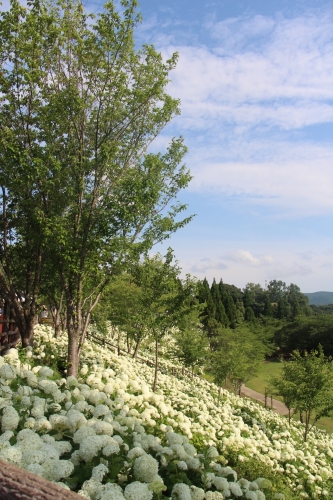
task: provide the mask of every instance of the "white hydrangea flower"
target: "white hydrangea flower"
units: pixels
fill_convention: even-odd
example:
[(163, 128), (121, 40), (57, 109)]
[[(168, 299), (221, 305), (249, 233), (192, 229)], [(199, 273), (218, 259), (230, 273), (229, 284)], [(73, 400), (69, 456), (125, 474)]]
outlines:
[(52, 446), (56, 449), (59, 454), (59, 456), (63, 455), (64, 453), (68, 453), (72, 450), (72, 446), (69, 441), (53, 441)]
[(35, 427), (35, 423), (37, 421), (32, 417), (28, 417), (30, 418), (27, 418), (24, 424), (24, 427), (29, 429), (33, 429)]
[(205, 494), (204, 490), (193, 485), (190, 487), (191, 500), (203, 500), (205, 496)]
[(201, 464), (199, 459), (197, 458), (191, 458), (187, 460), (186, 461), (187, 465), (189, 469), (191, 469), (196, 470), (200, 468)]
[(74, 469), (74, 465), (71, 461), (65, 460), (51, 459), (49, 458), (44, 461), (42, 465), (43, 469), (43, 477), (46, 479), (57, 482), (64, 478), (69, 477), (72, 473)]
[(214, 491), (207, 491), (205, 495), (205, 500), (224, 500), (223, 494), (217, 491), (213, 492)]
[(106, 474), (108, 474), (109, 470), (107, 466), (103, 464), (99, 464), (99, 465), (93, 468), (92, 471), (92, 475), (91, 477), (101, 482)]
[(6, 361), (7, 360), (18, 360), (19, 356), (18, 355), (18, 350), (15, 348), (10, 348), (6, 353), (4, 357)]
[(185, 463), (187, 462), (182, 461), (178, 461), (177, 466), (180, 470), (187, 470), (188, 468), (187, 464)]
[(262, 491), (258, 490), (256, 492), (257, 496), (257, 500), (266, 500), (266, 496), (265, 495)]
[(153, 481), (155, 476), (158, 474), (158, 463), (156, 459), (150, 455), (146, 454), (135, 459), (134, 464), (134, 476), (139, 480), (143, 482), (147, 482), (148, 483)]
[(0, 367), (0, 377), (7, 381), (10, 381), (16, 378), (16, 372), (15, 367), (12, 366), (6, 363)]
[(46, 379), (53, 376), (53, 371), (51, 368), (44, 366), (42, 367), (40, 367), (38, 371), (38, 374), (41, 379)]
[[(107, 443), (105, 443), (104, 436), (99, 436), (95, 435), (93, 436), (89, 436), (85, 438), (81, 441), (79, 450), (80, 456), (85, 462), (90, 462), (98, 453), (100, 449), (107, 445)], [(106, 435), (111, 440), (113, 439)]]
[(247, 490), (245, 494), (245, 498), (248, 500), (258, 500), (257, 493), (256, 491)]
[(100, 500), (124, 500), (125, 498), (123, 494), (123, 491), (120, 486), (114, 483), (107, 483), (104, 487)]
[(166, 432), (166, 438), (169, 444), (170, 445), (177, 444), (182, 445), (183, 443), (183, 436), (180, 435), (169, 431), (170, 432)]
[(43, 477), (43, 467), (38, 463), (32, 463), (25, 467), (28, 471), (41, 477)]
[(22, 457), (22, 452), (20, 448), (15, 446), (11, 447), (12, 446), (7, 446), (9, 447), (5, 447), (0, 450), (0, 459), (13, 464), (16, 465), (20, 466), (21, 465)]
[(135, 447), (128, 451), (127, 458), (130, 460), (134, 459), (146, 453), (145, 452), (142, 447)]
[(176, 483), (173, 487), (171, 494), (172, 498), (172, 500), (191, 500), (191, 490), (189, 486), (185, 484), (181, 483)]
[(239, 484), (235, 482), (229, 482), (229, 488), (231, 492), (235, 497), (239, 497), (243, 496), (243, 493), (241, 488)]
[(238, 480), (238, 484), (240, 485), (242, 489), (247, 490), (250, 488), (250, 482), (247, 480), (243, 478), (242, 478)]
[(71, 388), (73, 387), (77, 387), (78, 385), (78, 381), (76, 377), (72, 376), (68, 376), (66, 380), (66, 382), (67, 386)]
[(226, 478), (222, 477), (217, 477), (215, 476), (212, 481), (214, 485), (218, 490), (223, 492), (224, 491), (229, 490), (229, 484)]
[(212, 459), (218, 457), (219, 455), (218, 451), (217, 451), (216, 447), (212, 446), (208, 448), (207, 455)]
[(212, 485), (215, 478), (215, 474), (210, 472), (207, 472), (204, 476), (204, 480), (207, 488), (211, 488)]
[(110, 423), (102, 421), (98, 421), (94, 423), (93, 427), (97, 435), (98, 434), (106, 434), (110, 436), (114, 435), (113, 434), (113, 427)]
[(38, 450), (34, 449), (36, 450), (27, 450), (22, 453), (22, 464), (24, 468), (31, 464), (41, 464), (44, 460), (44, 455), (42, 451)]
[(103, 455), (107, 457), (113, 455), (113, 454), (117, 454), (120, 452), (120, 448), (118, 443), (115, 439), (111, 438), (109, 439), (113, 440), (107, 444), (103, 449)]
[(41, 417), (43, 418), (40, 418), (35, 421), (34, 428), (37, 432), (42, 433), (48, 432), (48, 431), (52, 430), (52, 426), (50, 422), (48, 421), (46, 417)]
[(0, 444), (10, 440), (14, 435), (13, 431), (9, 431), (11, 430), (3, 432), (0, 436)]
[(121, 436), (117, 435), (114, 435), (113, 438), (119, 445), (123, 444), (123, 440)]
[(9, 406), (8, 406), (4, 408), (3, 413), (1, 420), (1, 428), (3, 432), (8, 431), (13, 431), (17, 429), (19, 422), (20, 418), (18, 413), (17, 412), (13, 407)]
[(70, 432), (74, 432), (78, 429), (82, 427), (86, 424), (87, 420), (84, 415), (80, 412), (74, 409), (70, 409), (67, 414), (68, 422), (68, 427), (70, 431)]
[(190, 457), (194, 457), (197, 453), (197, 451), (195, 447), (189, 443), (185, 443), (183, 446), (185, 451)]
[(102, 416), (108, 415), (110, 414), (110, 410), (108, 406), (104, 404), (99, 404), (95, 407), (94, 411), (93, 416), (97, 418), (101, 417)]
[(103, 486), (101, 482), (94, 478), (91, 478), (83, 483), (82, 487), (82, 491), (86, 492), (89, 496), (88, 498), (94, 498), (92, 499), (98, 498), (102, 495), (103, 491)]
[(86, 425), (86, 426), (79, 428), (75, 433), (73, 437), (74, 442), (78, 444), (80, 444), (83, 440), (89, 436), (94, 436), (97, 434), (96, 433), (93, 427), (89, 426)]
[(81, 412), (82, 413), (87, 410), (88, 404), (85, 400), (80, 400), (82, 401), (78, 401), (74, 406), (74, 409)]
[(56, 414), (52, 414), (51, 416), (50, 414), (49, 420), (52, 426), (52, 428), (58, 431), (62, 431), (68, 428), (69, 426), (69, 419), (65, 416)]
[(41, 450), (44, 456), (44, 459), (47, 460), (47, 459), (54, 460), (59, 459), (60, 454), (56, 447), (55, 448), (54, 443), (52, 444), (47, 443), (43, 443)]
[(153, 492), (148, 489), (148, 485), (146, 483), (142, 483), (137, 481), (135, 481), (126, 486), (126, 487), (124, 491), (124, 495), (126, 499), (127, 500), (151, 500), (153, 496)]
[(28, 386), (22, 385), (23, 386), (19, 386), (17, 390), (17, 394), (19, 394), (21, 396), (31, 396), (32, 392), (32, 388)]

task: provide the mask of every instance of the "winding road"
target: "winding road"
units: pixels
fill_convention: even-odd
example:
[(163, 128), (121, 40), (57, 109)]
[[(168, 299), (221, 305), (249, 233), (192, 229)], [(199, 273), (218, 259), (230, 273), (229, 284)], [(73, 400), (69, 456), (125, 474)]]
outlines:
[[(288, 408), (281, 402), (270, 397), (267, 397), (267, 408), (270, 408), (278, 413), (282, 415), (288, 415)], [(247, 397), (254, 399), (260, 402), (265, 403), (265, 397), (264, 395), (253, 390), (247, 387), (243, 384), (241, 388), (241, 395)], [(271, 403), (272, 401), (272, 405), (271, 407)]]

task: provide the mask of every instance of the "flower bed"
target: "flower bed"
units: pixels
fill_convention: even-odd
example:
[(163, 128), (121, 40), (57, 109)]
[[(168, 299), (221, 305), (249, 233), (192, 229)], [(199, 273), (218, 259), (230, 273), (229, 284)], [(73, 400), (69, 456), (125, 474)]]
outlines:
[[(82, 354), (79, 377), (60, 378), (54, 370), (64, 363), (67, 345), (65, 336), (55, 340), (49, 327), (39, 326), (36, 330), (35, 352), (23, 351), (18, 359), (16, 350), (11, 350), (5, 358), (0, 358), (0, 408), (2, 433), (0, 439), (0, 458), (80, 493), (84, 497), (93, 500), (146, 500), (171, 497), (176, 500), (221, 500), (225, 498), (255, 500), (293, 498), (333, 498), (332, 473), (333, 442), (327, 433), (316, 429), (310, 432), (307, 443), (302, 443), (302, 424), (288, 425), (287, 420), (256, 404), (223, 391), (219, 401), (217, 387), (200, 378), (177, 378), (160, 373), (157, 393), (152, 393), (153, 369), (124, 356), (118, 356), (104, 348), (87, 341)], [(49, 366), (40, 366), (42, 360)]]

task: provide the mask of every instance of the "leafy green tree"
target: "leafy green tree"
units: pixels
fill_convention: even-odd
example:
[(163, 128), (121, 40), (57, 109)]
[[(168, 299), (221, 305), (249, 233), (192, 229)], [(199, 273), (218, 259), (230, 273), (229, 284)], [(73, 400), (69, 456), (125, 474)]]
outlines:
[(196, 310), (193, 314), (189, 314), (186, 320), (187, 325), (181, 328), (179, 332), (175, 335), (176, 343), (176, 350), (173, 355), (184, 364), (184, 366), (191, 369), (193, 374), (195, 368), (203, 365), (208, 355), (208, 349), (209, 345), (207, 337), (198, 323), (198, 315)]
[[(306, 441), (309, 432), (313, 426), (320, 418), (331, 415), (333, 410), (333, 398), (332, 394), (333, 368), (331, 357), (325, 357), (322, 347), (320, 345), (318, 349), (310, 352), (305, 351), (303, 355), (298, 351), (294, 351), (292, 357), (292, 361), (284, 362), (281, 375), (272, 378), (271, 383), (276, 389), (278, 394), (282, 396), (288, 408), (292, 407), (304, 417), (304, 441)], [(310, 421), (312, 416), (312, 424)]]
[(279, 323), (274, 327), (275, 333), (275, 343), (284, 353), (289, 353), (295, 350), (303, 351), (305, 350), (309, 351), (317, 348), (320, 343), (326, 356), (332, 356), (333, 354), (332, 336), (333, 326), (333, 315), (323, 314), (322, 315), (306, 316), (301, 316), (293, 321), (287, 321), (283, 323)]
[(155, 372), (153, 389), (156, 390), (158, 373), (159, 345), (164, 336), (177, 326), (184, 335), (190, 336), (196, 334), (197, 325), (193, 325), (193, 315), (197, 309), (196, 304), (197, 283), (188, 275), (184, 280), (180, 279), (181, 270), (177, 261), (173, 262), (174, 256), (171, 248), (163, 258), (159, 253), (153, 256), (146, 255), (141, 262), (130, 266), (127, 271), (117, 278), (109, 289), (109, 293), (102, 302), (107, 303), (107, 297), (110, 298), (108, 319), (128, 333), (129, 337), (136, 343), (133, 358), (137, 355), (140, 343), (144, 340), (155, 344)]
[(279, 299), (280, 299), (286, 295), (287, 291), (287, 287), (286, 283), (280, 280), (272, 280), (268, 283), (267, 290), (268, 292), (272, 303), (278, 303)]
[(244, 324), (234, 329), (224, 329), (220, 336), (219, 349), (214, 352), (211, 358), (211, 362), (210, 369), (214, 377), (214, 381), (219, 385), (228, 378), (232, 385), (236, 394), (240, 394), (241, 386), (256, 373), (267, 352), (267, 348), (247, 326)]
[(252, 307), (247, 307), (245, 311), (245, 321), (252, 323), (256, 323), (256, 318), (253, 310)]
[(224, 303), (225, 311), (229, 321), (231, 327), (235, 327), (237, 323), (237, 311), (236, 306), (233, 299), (231, 295), (227, 292), (225, 296)]
[(264, 308), (263, 315), (267, 317), (273, 317), (273, 309), (271, 303), (270, 298), (268, 294), (265, 294), (264, 304)]
[[(15, 211), (23, 217), (15, 228), (16, 241), (22, 240), (25, 251), (31, 250), (36, 268), (33, 300), (36, 305), (43, 248), (51, 248), (65, 298), (68, 338), (68, 373), (76, 375), (81, 350), (92, 313), (109, 282), (111, 275), (129, 259), (133, 259), (186, 224), (191, 219), (175, 220), (185, 205), (175, 201), (169, 211), (166, 207), (189, 182), (190, 174), (181, 163), (186, 150), (182, 139), (173, 139), (165, 155), (147, 153), (147, 148), (165, 125), (179, 112), (179, 102), (165, 92), (171, 70), (176, 66), (177, 54), (164, 63), (160, 54), (148, 44), (136, 52), (132, 34), (141, 17), (136, 12), (137, 0), (122, 0), (122, 13), (117, 12), (112, 1), (105, 4), (103, 11), (92, 23), (79, 0), (71, 0), (65, 4), (59, 0), (48, 2), (33, 0), (25, 7), (12, 0), (9, 11), (2, 13), (0, 29), (0, 125), (1, 129), (0, 144), (1, 184)], [(1, 266), (2, 282), (11, 290), (11, 278), (5, 266)]]

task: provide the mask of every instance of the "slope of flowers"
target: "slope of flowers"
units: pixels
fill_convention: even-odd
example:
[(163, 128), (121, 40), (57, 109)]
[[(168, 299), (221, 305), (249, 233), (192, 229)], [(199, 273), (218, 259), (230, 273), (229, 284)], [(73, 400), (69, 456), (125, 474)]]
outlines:
[[(288, 425), (285, 419), (249, 401), (224, 392), (218, 401), (216, 387), (200, 378), (177, 378), (160, 373), (157, 393), (151, 391), (153, 376), (153, 369), (124, 356), (120, 356), (87, 341), (82, 354), (79, 378), (57, 378), (49, 366), (66, 356), (66, 337), (54, 339), (51, 329), (37, 326), (35, 352), (23, 351), (19, 361), (16, 350), (11, 350), (5, 358), (0, 358), (0, 411), (1, 417), (0, 458), (78, 492), (84, 497), (93, 500), (146, 500), (171, 497), (175, 500), (198, 500), (247, 499), (251, 500), (305, 498), (333, 498), (333, 441), (327, 433), (317, 430), (310, 432), (307, 443), (302, 442), (302, 425), (296, 424)], [(41, 366), (43, 360), (48, 366)]]

